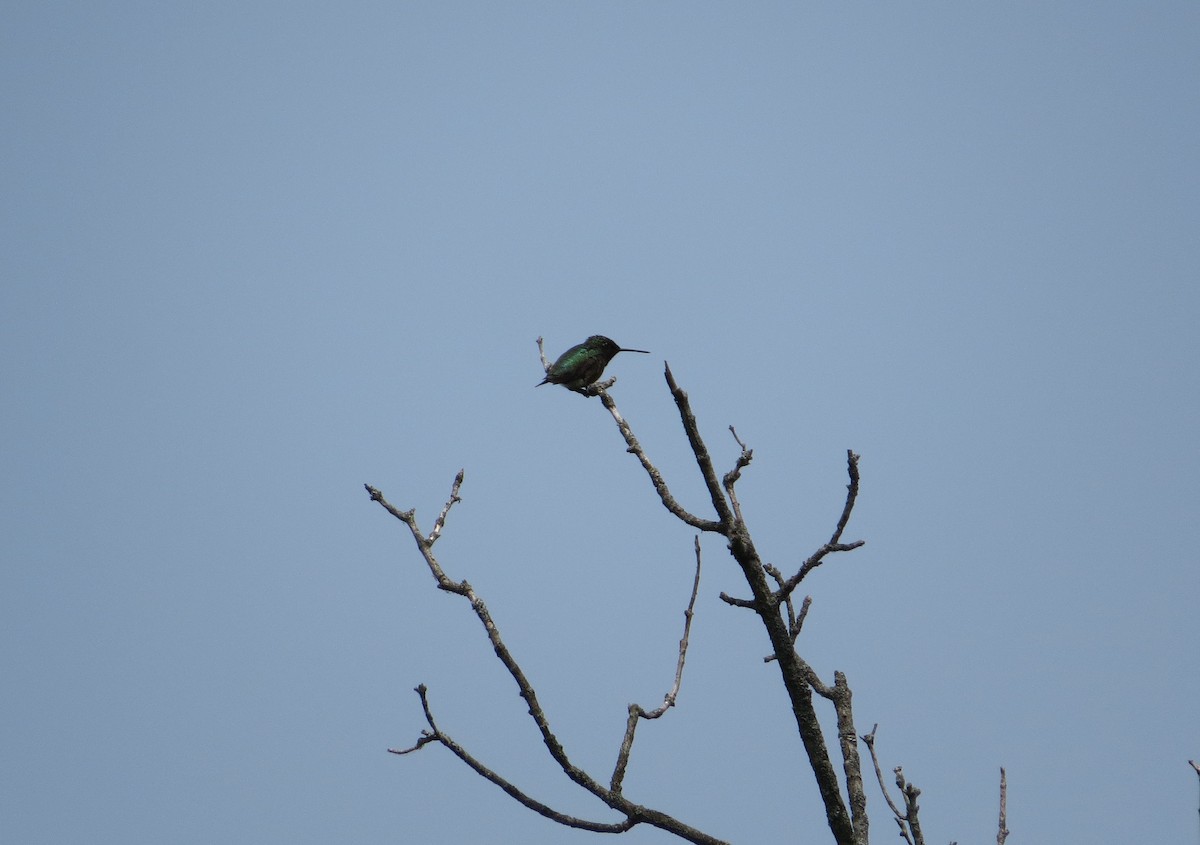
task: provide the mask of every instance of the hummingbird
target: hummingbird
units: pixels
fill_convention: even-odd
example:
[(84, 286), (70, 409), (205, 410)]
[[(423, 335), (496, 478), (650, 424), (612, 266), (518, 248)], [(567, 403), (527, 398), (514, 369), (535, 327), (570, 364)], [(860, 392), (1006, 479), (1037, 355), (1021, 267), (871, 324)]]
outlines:
[(572, 347), (563, 353), (550, 367), (544, 379), (537, 386), (548, 383), (560, 384), (572, 390), (579, 391), (600, 379), (606, 366), (618, 352), (634, 352), (649, 354), (647, 350), (628, 349), (622, 348), (610, 338), (599, 335), (592, 335), (583, 342)]

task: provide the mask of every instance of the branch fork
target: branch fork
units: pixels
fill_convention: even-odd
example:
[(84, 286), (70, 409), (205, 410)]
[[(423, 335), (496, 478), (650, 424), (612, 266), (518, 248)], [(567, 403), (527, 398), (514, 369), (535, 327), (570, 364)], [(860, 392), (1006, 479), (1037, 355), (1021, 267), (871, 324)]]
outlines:
[(642, 823), (661, 828), (698, 845), (726, 845), (721, 841), (662, 812), (628, 801), (622, 790), (639, 719), (658, 719), (674, 706), (680, 690), (701, 572), (701, 557), (698, 536), (695, 540), (696, 568), (677, 660), (674, 682), (659, 708), (648, 710), (636, 704), (630, 704), (627, 726), (609, 784), (605, 787), (571, 761), (550, 727), (549, 721), (537, 698), (536, 691), (505, 644), (485, 604), (466, 580), (456, 582), (449, 578), (433, 553), (434, 544), (441, 534), (447, 516), (453, 505), (461, 501), (459, 494), (465, 473), (459, 471), (450, 495), (429, 535), (424, 535), (418, 525), (414, 509), (402, 510), (391, 504), (377, 488), (365, 485), (371, 499), (408, 526), (439, 588), (466, 598), (482, 624), (497, 656), (515, 681), (550, 755), (570, 779), (624, 816), (623, 820), (610, 823), (584, 819), (560, 812), (533, 798), (473, 756), (437, 725), (428, 698), (428, 689), (424, 683), (415, 688), (428, 726), (411, 747), (387, 750), (393, 754), (406, 755), (433, 743), (440, 743), (478, 774), (499, 787), (524, 806), (545, 817), (569, 827), (595, 832), (620, 833)]

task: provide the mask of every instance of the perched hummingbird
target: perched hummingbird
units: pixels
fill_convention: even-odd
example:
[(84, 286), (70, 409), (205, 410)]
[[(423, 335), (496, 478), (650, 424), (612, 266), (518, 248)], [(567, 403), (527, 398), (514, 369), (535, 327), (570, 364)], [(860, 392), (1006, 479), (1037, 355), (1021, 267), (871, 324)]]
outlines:
[(572, 347), (562, 354), (550, 367), (545, 378), (537, 386), (547, 383), (560, 384), (572, 390), (578, 391), (600, 379), (606, 366), (618, 352), (634, 352), (649, 354), (647, 350), (625, 349), (609, 338), (599, 335), (593, 335), (582, 343)]

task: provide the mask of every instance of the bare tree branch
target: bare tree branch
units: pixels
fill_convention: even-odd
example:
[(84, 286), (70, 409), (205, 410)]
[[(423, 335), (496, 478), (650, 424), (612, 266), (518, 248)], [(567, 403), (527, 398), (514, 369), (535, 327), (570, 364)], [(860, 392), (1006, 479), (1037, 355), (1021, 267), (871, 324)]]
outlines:
[[(812, 603), (812, 595), (805, 596), (798, 614), (794, 609), (793, 592), (787, 592), (783, 597), (787, 612), (787, 624), (791, 640), (794, 645), (798, 638)], [(768, 564), (765, 569), (782, 588), (784, 581), (782, 575), (777, 568), (772, 565)], [(773, 653), (764, 657), (764, 662), (772, 662), (777, 658)]]
[(859, 477), (858, 462), (860, 457), (851, 450), (847, 450), (848, 470), (849, 478), (847, 499), (837, 526), (830, 540), (830, 544), (838, 544), (851, 515), (858, 494), (860, 475)]
[(751, 463), (754, 454), (739, 438), (734, 427), (730, 424), (729, 429), (741, 450), (734, 469), (723, 476), (723, 485), (729, 500), (732, 505), (735, 518), (739, 523), (744, 521), (739, 502), (736, 495), (735, 486), (741, 475), (741, 471)]
[(997, 839), (997, 845), (1004, 845), (1010, 831), (1007, 826), (1006, 817), (1007, 810), (1006, 807), (1007, 791), (1006, 774), (1004, 767), (1000, 767), (999, 817)]
[[(805, 681), (818, 695), (832, 702), (836, 700), (836, 692), (834, 688), (829, 686), (824, 683), (816, 672), (807, 661), (797, 655), (796, 660), (800, 671)], [(764, 658), (764, 662), (771, 662), (766, 660)]]
[(409, 526), (427, 563), (437, 579), (439, 588), (466, 598), (482, 624), (497, 656), (516, 682), (521, 696), (526, 701), (530, 714), (542, 735), (543, 741), (552, 757), (571, 779), (595, 795), (600, 795), (606, 791), (604, 787), (592, 779), (570, 761), (561, 744), (554, 735), (531, 684), (505, 644), (484, 602), (476, 594), (467, 581), (454, 582), (447, 577), (432, 552), (432, 542), (425, 540), (417, 525), (414, 510), (400, 511), (389, 504), (377, 489), (367, 486), (372, 498)]
[(792, 638), (794, 643), (798, 637), (812, 603), (812, 595), (807, 595), (803, 601), (800, 611), (796, 615), (794, 624), (792, 626)]
[(722, 493), (710, 456), (698, 430), (697, 420), (691, 410), (687, 395), (676, 383), (669, 365), (665, 365), (664, 374), (670, 390), (676, 402), (684, 428), (709, 494), (720, 525), (727, 531), (733, 523), (733, 516), (730, 507)]
[(416, 687), (430, 731), (425, 732), (412, 748), (401, 750), (388, 749), (390, 753), (403, 754), (416, 750), (431, 742), (439, 742), (482, 777), (501, 788), (507, 794), (529, 809), (547, 818), (569, 827), (601, 833), (619, 833), (627, 831), (638, 823), (630, 817), (618, 823), (597, 822), (568, 815), (555, 810), (527, 795), (513, 784), (480, 762), (455, 741), (437, 727), (428, 703), (426, 686), (422, 684)]
[(733, 597), (722, 591), (718, 597), (726, 603), (732, 606), (747, 609), (756, 610), (757, 606), (754, 601)]
[[(719, 521), (718, 531), (728, 539), (730, 551), (745, 577), (753, 595), (752, 606), (767, 631), (792, 707), (803, 746), (825, 807), (827, 821), (838, 845), (856, 845), (857, 841), (851, 816), (842, 797), (841, 789), (812, 700), (812, 689), (809, 685), (803, 663), (796, 653), (790, 633), (779, 610), (782, 599), (771, 590), (763, 565), (746, 525), (726, 498), (686, 394), (676, 382), (670, 368), (665, 365), (664, 376), (677, 406), (684, 429)], [(731, 605), (742, 606), (741, 601), (723, 594), (722, 599)], [(743, 459), (750, 452), (743, 446)], [(738, 469), (730, 477), (736, 482)]]
[[(918, 845), (910, 832), (907, 815), (901, 811), (892, 799), (884, 781), (878, 758), (875, 749), (875, 735), (879, 724), (875, 724), (871, 732), (861, 737), (871, 756), (880, 789), (889, 807), (898, 826), (901, 837), (910, 845)], [(895, 771), (899, 774), (899, 768)]]
[(786, 598), (811, 571), (821, 565), (827, 555), (831, 553), (849, 551), (859, 548), (866, 543), (862, 540), (849, 543), (841, 543), (840, 539), (848, 522), (858, 494), (859, 482), (859, 474), (858, 463), (860, 456), (848, 449), (847, 454), (848, 473), (849, 477), (848, 490), (842, 513), (830, 540), (805, 561), (797, 572), (779, 589), (779, 595)]
[[(686, 393), (678, 386), (668, 364), (663, 374), (675, 400), (686, 435), (719, 519), (715, 527), (710, 523), (698, 525), (701, 521), (673, 505), (661, 476), (645, 456), (631, 429), (616, 410), (615, 403), (601, 386), (597, 393), (614, 418), (631, 451), (638, 456), (668, 509), (688, 524), (724, 534), (730, 542), (730, 550), (741, 567), (754, 594), (753, 601), (737, 599), (722, 593), (721, 599), (732, 605), (754, 609), (766, 626), (789, 693), (800, 734), (826, 808), (827, 819), (839, 845), (852, 845), (858, 841), (853, 820), (842, 798), (841, 790), (812, 702), (809, 678), (815, 679), (815, 673), (795, 654), (793, 633), (779, 615), (780, 597), (771, 591), (765, 579), (764, 569), (739, 510), (724, 495)], [(731, 494), (742, 469), (750, 463), (752, 453), (733, 430), (734, 437), (742, 451), (734, 470), (725, 476), (725, 491)], [(834, 537), (840, 536), (857, 492), (857, 456), (849, 452), (852, 490)]]
[(445, 524), (446, 519), (451, 508), (456, 503), (461, 502), (459, 492), (464, 479), (465, 469), (460, 469), (452, 486), (452, 490), (450, 496), (435, 522), (434, 526), (430, 533), (428, 541), (431, 546), (440, 536)]
[(453, 485), (451, 495), (441, 513), (435, 526), (437, 533), (426, 537), (420, 530), (415, 518), (415, 509), (402, 511), (390, 504), (379, 490), (369, 485), (364, 485), (372, 500), (378, 503), (392, 515), (406, 524), (410, 530), (440, 589), (463, 595), (470, 589), (468, 583), (455, 584), (447, 577), (431, 551), (440, 534), (441, 528), (450, 509), (455, 502), (461, 501), (458, 492), (464, 476), (464, 470), (460, 470)]
[(604, 406), (612, 416), (627, 444), (627, 451), (635, 455), (647, 473), (664, 506), (676, 517), (690, 526), (699, 530), (709, 532), (719, 531), (721, 525), (715, 521), (703, 519), (690, 513), (680, 505), (671, 493), (659, 470), (652, 464), (634, 434), (631, 428), (621, 415), (607, 389), (601, 384), (596, 386), (595, 395), (599, 396)]
[(919, 807), (917, 803), (917, 799), (921, 793), (920, 789), (906, 780), (903, 774), (902, 767), (896, 766), (894, 770), (897, 786), (903, 795), (906, 809), (905, 818), (913, 837), (914, 845), (925, 845), (919, 822)]
[(833, 699), (838, 729), (839, 744), (842, 755), (845, 780), (852, 818), (856, 842), (865, 845), (869, 840), (869, 823), (866, 806), (866, 799), (861, 771), (861, 763), (857, 746), (857, 739), (852, 710), (852, 693), (844, 673), (836, 670)]
[(638, 704), (630, 704), (626, 732), (619, 751), (618, 758), (610, 784), (612, 791), (618, 794), (621, 790), (639, 719), (657, 719), (664, 715), (668, 709), (674, 706), (680, 690), (696, 600), (698, 595), (701, 572), (701, 548), (698, 534), (694, 539), (694, 547), (696, 559), (696, 570), (691, 594), (685, 614), (684, 632), (679, 643), (679, 650), (674, 682), (671, 689), (664, 697), (663, 705), (652, 711), (646, 711)]
[[(372, 500), (408, 526), (440, 589), (465, 597), (482, 624), (498, 658), (514, 679), (549, 753), (568, 778), (626, 817), (624, 822), (608, 824), (579, 819), (556, 811), (528, 796), (514, 785), (484, 765), (437, 727), (429, 707), (424, 684), (416, 688), (430, 729), (411, 748), (391, 751), (398, 754), (407, 754), (435, 741), (441, 743), (472, 769), (527, 807), (544, 816), (565, 825), (596, 832), (620, 833), (642, 822), (662, 829), (697, 845), (727, 845), (722, 841), (664, 813), (629, 801), (619, 790), (607, 788), (571, 762), (563, 747), (552, 731), (532, 685), (505, 644), (486, 606), (467, 581), (455, 582), (448, 578), (431, 550), (437, 536), (426, 537), (419, 528), (413, 509), (403, 511), (390, 504), (379, 490), (369, 485), (364, 485)], [(456, 501), (463, 476), (461, 470), (438, 522), (444, 523), (445, 516)], [(698, 587), (693, 587), (693, 604)], [(685, 639), (690, 623), (690, 616), (685, 629)], [(682, 672), (682, 658), (676, 676)]]

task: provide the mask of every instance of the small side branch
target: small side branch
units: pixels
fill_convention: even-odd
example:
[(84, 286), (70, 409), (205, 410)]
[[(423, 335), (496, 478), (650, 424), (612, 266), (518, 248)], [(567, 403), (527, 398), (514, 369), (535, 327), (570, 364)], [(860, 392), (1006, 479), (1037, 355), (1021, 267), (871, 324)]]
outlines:
[(733, 597), (723, 591), (719, 593), (719, 599), (732, 606), (752, 610), (757, 610), (757, 604), (752, 600), (742, 599)]
[[(782, 592), (785, 586), (785, 580), (778, 568), (771, 564), (766, 564), (763, 569), (776, 583), (779, 589), (777, 595), (782, 594), (787, 613), (787, 621), (789, 634), (793, 647), (797, 640), (812, 604), (812, 598), (810, 594), (803, 599), (799, 613), (795, 611), (793, 596), (795, 591)], [(776, 655), (772, 654), (764, 657), (764, 662), (770, 662), (777, 659)]]
[(555, 810), (531, 797), (478, 760), (437, 726), (428, 703), (426, 686), (422, 684), (416, 687), (429, 728), (412, 748), (400, 750), (388, 749), (393, 754), (407, 754), (433, 742), (440, 743), (478, 774), (497, 786), (524, 806), (551, 820), (570, 827), (600, 833), (622, 833), (644, 823), (662, 829), (696, 845), (729, 845), (666, 814), (629, 801), (619, 794), (601, 788), (597, 796), (609, 807), (625, 816), (622, 822), (606, 823), (578, 818)]
[(897, 767), (893, 770), (896, 778), (896, 782), (905, 803), (905, 809), (903, 813), (892, 799), (885, 784), (875, 748), (875, 735), (879, 724), (875, 724), (871, 732), (861, 737), (870, 752), (879, 786), (899, 828), (900, 836), (910, 845), (925, 845), (918, 821), (919, 808), (916, 800), (920, 793), (919, 789), (907, 782), (904, 778), (901, 767)]
[(925, 845), (919, 822), (919, 807), (917, 803), (917, 799), (921, 793), (920, 789), (906, 780), (903, 774), (902, 767), (896, 766), (894, 772), (897, 786), (904, 798), (906, 811), (905, 816), (909, 829), (912, 834), (914, 845)]
[[(547, 750), (570, 779), (595, 795), (602, 796), (605, 791), (603, 787), (571, 762), (561, 744), (553, 733), (532, 685), (507, 647), (483, 600), (479, 598), (467, 581), (454, 582), (448, 578), (432, 551), (433, 541), (423, 536), (416, 522), (413, 510), (400, 511), (388, 503), (380, 491), (367, 485), (371, 498), (408, 525), (426, 562), (438, 583), (439, 588), (466, 598), (483, 626), (497, 656), (518, 686), (520, 695), (527, 703), (529, 712), (540, 732)], [(454, 502), (464, 473), (460, 472), (453, 489), (451, 498), (443, 512), (443, 516)]]
[(678, 658), (673, 686), (664, 697), (663, 705), (652, 711), (646, 711), (638, 704), (630, 704), (626, 730), (620, 749), (617, 762), (610, 783), (611, 790), (615, 793), (620, 793), (632, 748), (636, 729), (639, 719), (657, 719), (664, 715), (668, 709), (674, 706), (680, 690), (693, 617), (701, 578), (701, 549), (698, 534), (694, 539), (696, 567), (692, 590), (687, 608), (684, 613), (685, 619), (683, 634), (679, 644)]
[(837, 545), (848, 522), (858, 494), (860, 479), (858, 465), (860, 457), (851, 450), (847, 450), (848, 470), (849, 479), (848, 488), (848, 493), (844, 508), (834, 533), (829, 543)]
[(458, 494), (464, 479), (464, 470), (460, 470), (455, 479), (450, 496), (436, 521), (434, 530), (427, 536), (422, 533), (417, 523), (414, 509), (402, 511), (387, 501), (380, 490), (369, 485), (364, 485), (372, 501), (379, 503), (389, 513), (407, 525), (440, 589), (464, 596), (471, 588), (465, 581), (456, 584), (448, 578), (433, 553), (433, 545), (440, 536), (447, 516), (453, 505), (461, 500)]
[(830, 540), (805, 561), (795, 575), (788, 579), (778, 591), (779, 598), (787, 597), (811, 571), (821, 565), (830, 553), (850, 551), (863, 546), (866, 542), (861, 540), (849, 543), (842, 543), (841, 538), (850, 518), (859, 490), (859, 474), (858, 463), (860, 456), (848, 449), (847, 458), (849, 481), (847, 488), (848, 492), (841, 515)]
[(754, 454), (738, 436), (734, 427), (730, 424), (729, 429), (741, 451), (734, 468), (723, 477), (723, 485), (734, 512), (736, 520), (740, 523), (744, 523), (739, 501), (736, 496), (735, 485), (740, 478), (742, 469), (750, 465)]
[(659, 470), (651, 462), (628, 424), (618, 410), (615, 402), (603, 383), (591, 386), (616, 423), (621, 434), (627, 444), (627, 451), (636, 456), (648, 475), (663, 504), (669, 512), (688, 525), (702, 531), (715, 532), (720, 530), (720, 523), (695, 516), (682, 507), (671, 493)]
[(698, 423), (691, 409), (687, 393), (678, 386), (668, 365), (665, 365), (664, 376), (678, 409), (685, 432), (706, 486), (720, 525), (717, 530), (725, 534), (732, 529), (733, 513), (723, 494), (710, 456), (698, 430)]
[[(459, 492), (464, 480), (465, 470), (460, 469), (453, 483), (451, 494), (435, 522), (433, 529), (427, 537), (423, 535), (417, 529), (415, 536), (419, 543), (424, 546), (432, 546), (440, 536), (450, 510), (454, 504), (461, 502)], [(378, 502), (392, 515), (409, 525), (410, 529), (415, 529), (415, 509), (402, 511), (387, 502), (379, 490), (370, 485), (364, 485), (372, 500)]]
[[(516, 683), (549, 753), (568, 778), (625, 818), (621, 823), (602, 823), (581, 819), (558, 812), (528, 796), (511, 783), (484, 765), (438, 728), (430, 710), (424, 685), (417, 688), (429, 727), (411, 748), (390, 750), (394, 754), (409, 754), (433, 742), (441, 743), (478, 774), (498, 786), (523, 805), (548, 818), (565, 825), (595, 832), (621, 833), (639, 824), (647, 824), (669, 832), (696, 845), (727, 845), (720, 840), (686, 824), (667, 814), (628, 800), (619, 791), (606, 787), (570, 761), (563, 747), (552, 731), (547, 717), (530, 682), (507, 647), (485, 604), (467, 581), (453, 582), (447, 577), (431, 550), (438, 534), (423, 535), (417, 524), (414, 510), (403, 511), (390, 504), (378, 489), (365, 485), (371, 499), (408, 526), (422, 555), (438, 583), (439, 588), (464, 597), (483, 626), (497, 657)], [(459, 500), (458, 493), (464, 476), (460, 471), (452, 489), (452, 494), (437, 521), (439, 534), (450, 508)], [(694, 585), (682, 650), (686, 651), (686, 639), (698, 587)], [(672, 702), (681, 678), (683, 655), (681, 654), (675, 687), (669, 695)]]
[(452, 506), (462, 500), (459, 494), (464, 478), (465, 470), (461, 468), (453, 483), (450, 497), (442, 509), (428, 538), (429, 545), (432, 545), (440, 536), (445, 524), (446, 519)]
[(597, 822), (568, 815), (555, 810), (526, 794), (509, 781), (483, 764), (437, 727), (428, 702), (426, 685), (422, 684), (416, 688), (429, 729), (423, 732), (422, 736), (413, 747), (401, 750), (389, 749), (392, 754), (407, 754), (433, 742), (439, 742), (478, 774), (501, 789), (525, 807), (549, 819), (569, 827), (600, 833), (622, 833), (634, 827), (637, 821), (629, 817), (620, 822), (612, 823)]

